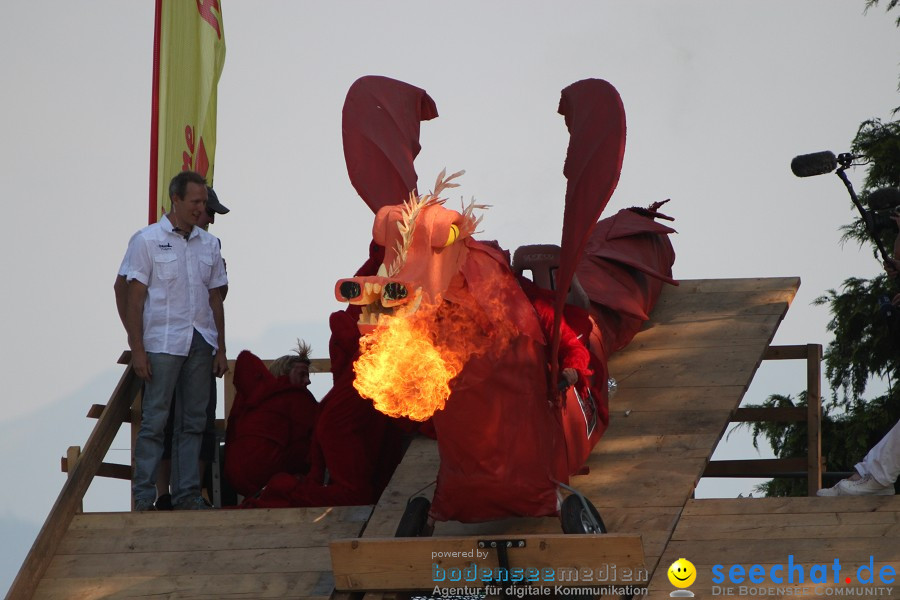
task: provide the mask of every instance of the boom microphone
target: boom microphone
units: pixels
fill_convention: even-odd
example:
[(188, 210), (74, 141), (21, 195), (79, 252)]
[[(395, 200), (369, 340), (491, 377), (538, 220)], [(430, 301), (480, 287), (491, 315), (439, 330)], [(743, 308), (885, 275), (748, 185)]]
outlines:
[(796, 156), (791, 162), (791, 171), (798, 177), (806, 177), (819, 175), (833, 172), (838, 166), (837, 158), (833, 152), (828, 151), (814, 153)]

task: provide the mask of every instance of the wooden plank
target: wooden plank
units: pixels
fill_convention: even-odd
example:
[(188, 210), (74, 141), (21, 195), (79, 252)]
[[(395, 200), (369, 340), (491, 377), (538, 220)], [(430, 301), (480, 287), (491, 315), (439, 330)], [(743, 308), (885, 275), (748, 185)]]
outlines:
[(188, 575), (199, 573), (211, 575), (298, 572), (316, 572), (327, 571), (331, 568), (328, 547), (267, 549), (246, 549), (215, 551), (160, 551), (99, 554), (75, 555), (59, 555), (54, 557), (46, 572), (48, 578), (92, 578), (116, 573), (122, 575), (147, 575), (165, 577)]
[[(132, 469), (130, 465), (125, 465), (103, 462), (98, 467), (96, 476), (126, 480), (131, 480), (132, 473)], [(69, 473), (69, 463), (73, 461), (68, 457), (61, 457), (61, 471), (65, 473)]]
[(873, 537), (823, 538), (784, 538), (776, 541), (765, 539), (752, 539), (742, 540), (738, 543), (732, 540), (694, 540), (686, 541), (670, 540), (663, 559), (667, 556), (684, 557), (696, 564), (710, 565), (723, 563), (723, 561), (759, 563), (777, 563), (786, 562), (789, 555), (793, 555), (795, 562), (806, 561), (831, 563), (838, 556), (874, 557), (879, 561), (900, 561), (900, 546), (895, 538)]
[(709, 432), (722, 433), (727, 426), (732, 411), (727, 409), (702, 411), (688, 410), (654, 411), (644, 411), (638, 410), (632, 411), (626, 416), (621, 416), (615, 419), (611, 419), (608, 431), (623, 435), (637, 435), (646, 434), (651, 432), (660, 435), (694, 434)]
[(696, 434), (635, 435), (630, 431), (626, 433), (618, 429), (608, 431), (593, 452), (614, 461), (627, 457), (638, 459), (648, 457), (664, 457), (672, 459), (693, 458), (708, 458), (710, 454), (710, 449), (715, 447), (720, 437), (719, 432), (712, 433)]
[(32, 597), (71, 521), (103, 459), (118, 431), (140, 386), (140, 382), (129, 365), (122, 375), (107, 404), (108, 408), (97, 422), (84, 447), (84, 451), (66, 481), (45, 522), (15, 579), (9, 591), (8, 598), (28, 598)]
[[(680, 507), (631, 508), (619, 506), (596, 506), (609, 533), (642, 535), (644, 553), (648, 566), (661, 555), (680, 514)], [(437, 522), (433, 537), (488, 536), (524, 534), (560, 533), (561, 527), (558, 518), (510, 518), (482, 523)]]
[(724, 338), (729, 340), (732, 345), (744, 345), (759, 344), (766, 345), (771, 338), (771, 335), (783, 316), (779, 313), (756, 315), (718, 315), (702, 318), (692, 315), (690, 320), (682, 320), (674, 314), (665, 322), (650, 321), (628, 346), (628, 350), (637, 349), (679, 347), (700, 347), (721, 346)]
[(363, 523), (357, 523), (329, 524), (324, 527), (321, 523), (256, 525), (251, 528), (239, 528), (226, 524), (219, 527), (189, 527), (173, 528), (165, 527), (131, 528), (125, 531), (112, 529), (96, 529), (71, 531), (61, 543), (57, 555), (110, 554), (114, 553), (167, 551), (217, 551), (259, 549), (285, 549), (325, 547), (332, 538), (358, 535)]
[(897, 513), (833, 513), (764, 515), (754, 519), (736, 519), (731, 515), (682, 517), (672, 538), (679, 541), (690, 541), (724, 539), (736, 540), (759, 539), (767, 540), (808, 538), (820, 539), (829, 538), (900, 537), (900, 519)]
[[(479, 579), (483, 569), (498, 570), (497, 550), (489, 547), (479, 548), (477, 537), (445, 537), (440, 539), (418, 538), (378, 538), (354, 540), (338, 540), (331, 543), (331, 552), (336, 590), (346, 591), (360, 590), (391, 591), (432, 589), (436, 584), (441, 586), (441, 573), (448, 573), (452, 569), (469, 570)], [(615, 565), (617, 578), (644, 568), (644, 559), (640, 536), (607, 534), (603, 535), (528, 535), (515, 537), (524, 541), (524, 547), (512, 547), (508, 551), (510, 569), (597, 569), (607, 565)], [(558, 584), (568, 586), (564, 581)]]
[(686, 322), (695, 320), (728, 316), (773, 315), (783, 315), (788, 308), (794, 294), (786, 290), (760, 290), (751, 292), (721, 292), (691, 295), (663, 294), (654, 308), (650, 323)]
[(814, 513), (851, 513), (855, 512), (868, 513), (885, 511), (890, 512), (900, 512), (900, 496), (874, 496), (819, 498), (813, 497), (769, 498), (713, 499), (689, 500), (685, 505), (684, 516), (711, 515), (720, 515), (724, 514), (741, 516), (789, 513), (793, 514)]
[[(67, 451), (67, 456), (62, 459), (66, 466), (63, 470), (64, 472), (68, 472), (67, 465), (70, 461), (74, 465), (80, 456), (81, 452), (80, 446), (70, 446)], [(83, 502), (79, 502), (75, 510), (77, 514), (83, 513)]]
[[(90, 408), (86, 416), (89, 418), (99, 419), (107, 405), (97, 404), (93, 404)], [(131, 421), (130, 414), (125, 417), (124, 423), (130, 423)]]
[(201, 512), (181, 511), (165, 511), (154, 513), (115, 512), (111, 513), (91, 513), (79, 515), (72, 520), (70, 531), (87, 530), (125, 530), (133, 528), (150, 529), (154, 528), (165, 529), (205, 526), (211, 529), (227, 527), (237, 531), (269, 526), (279, 526), (287, 529), (317, 525), (323, 527), (346, 523), (350, 526), (357, 526), (365, 521), (371, 511), (372, 506), (349, 506), (347, 507), (312, 507), (269, 509), (205, 511)]
[(600, 455), (591, 455), (587, 463), (592, 472), (587, 476), (574, 476), (571, 485), (589, 498), (596, 506), (667, 507), (682, 507), (686, 499), (691, 496), (707, 462), (705, 458), (690, 458), (674, 461), (663, 458), (644, 458), (629, 460), (609, 460)]
[(778, 346), (769, 346), (763, 356), (763, 360), (788, 360), (807, 359), (807, 345), (782, 345)]
[(222, 598), (237, 599), (286, 598), (328, 598), (333, 586), (333, 580), (329, 571), (318, 573), (288, 571), (281, 573), (261, 573), (252, 577), (241, 574), (194, 574), (171, 577), (143, 575), (122, 576), (113, 574), (94, 578), (43, 578), (33, 599), (37, 600), (91, 600), (99, 598), (142, 598), (155, 597), (185, 600)]
[(807, 433), (808, 460), (807, 464), (808, 496), (815, 496), (817, 490), (822, 488), (823, 459), (822, 454), (821, 423), (822, 416), (821, 397), (821, 378), (822, 346), (817, 344), (809, 344), (807, 348), (807, 408), (808, 412), (807, 419), (808, 426)]
[(702, 477), (739, 477), (768, 478), (781, 476), (788, 473), (806, 473), (807, 463), (806, 457), (799, 458), (771, 459), (718, 460), (709, 462)]
[(363, 537), (389, 537), (393, 536), (409, 499), (416, 493), (431, 499), (433, 492), (432, 484), (435, 482), (440, 461), (436, 441), (425, 437), (417, 437), (411, 443), (404, 457), (394, 473), (391, 480), (381, 496), (365, 529)]
[(750, 346), (710, 348), (685, 348), (633, 351), (615, 355), (609, 364), (609, 371), (621, 387), (627, 384), (631, 388), (697, 386), (721, 386), (748, 385), (760, 362), (762, 348)]
[(692, 386), (641, 388), (633, 388), (623, 384), (610, 401), (610, 411), (643, 410), (709, 410), (732, 409), (740, 403), (745, 389), (745, 385), (723, 386)]
[(691, 296), (703, 294), (728, 293), (747, 293), (771, 290), (789, 292), (795, 294), (800, 284), (800, 277), (757, 277), (753, 278), (719, 278), (685, 279), (679, 280), (679, 287), (665, 287), (662, 296), (686, 295)]

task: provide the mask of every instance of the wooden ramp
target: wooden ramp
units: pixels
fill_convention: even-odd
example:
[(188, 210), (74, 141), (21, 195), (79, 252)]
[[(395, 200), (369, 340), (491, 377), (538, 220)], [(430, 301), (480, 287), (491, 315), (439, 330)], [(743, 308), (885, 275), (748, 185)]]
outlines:
[[(573, 478), (571, 484), (594, 502), (611, 533), (641, 535), (647, 571), (655, 573), (682, 513), (754, 375), (800, 284), (797, 278), (682, 281), (680, 287), (666, 287), (650, 320), (632, 343), (610, 361), (610, 374), (618, 381), (618, 391), (610, 403), (611, 425), (589, 459), (590, 474)], [(436, 444), (427, 440), (416, 440), (375, 509), (364, 536), (392, 536), (408, 499), (434, 481), (438, 463)], [(470, 536), (560, 532), (559, 521), (549, 519), (511, 519), (481, 524), (437, 523), (434, 536)]]
[[(692, 493), (764, 355), (800, 284), (797, 278), (682, 281), (680, 288), (667, 287), (650, 321), (627, 349), (613, 357), (609, 370), (618, 382), (618, 392), (611, 402), (611, 425), (589, 460), (590, 474), (573, 478), (572, 484), (596, 504), (609, 529), (628, 543), (639, 536), (652, 596), (671, 592), (664, 570), (681, 554), (705, 567), (715, 560), (778, 560), (791, 539), (811, 551), (819, 539), (842, 540), (841, 528), (826, 533), (828, 526), (855, 523), (869, 527), (865, 536), (881, 537), (895, 533), (898, 505), (889, 498), (859, 504), (815, 498), (793, 501), (693, 501)], [(222, 510), (197, 513), (89, 514), (50, 519), (34, 548), (52, 557), (45, 571), (30, 553), (19, 588), (15, 584), (9, 598), (47, 598), (314, 598), (338, 595), (327, 543), (342, 538), (374, 539), (392, 537), (408, 499), (415, 494), (430, 495), (438, 464), (435, 443), (420, 439), (414, 442), (376, 507), (239, 511)], [(561, 533), (558, 519), (510, 519), (482, 524), (438, 523), (432, 543), (436, 549), (450, 536), (518, 535), (543, 537)], [(747, 545), (747, 554), (724, 554), (730, 537), (749, 536), (753, 530), (764, 537), (767, 526), (782, 531), (793, 515), (817, 513), (824, 519), (817, 529), (797, 529), (782, 547), (760, 541)], [(894, 562), (897, 552), (884, 537), (875, 561)], [(735, 525), (755, 509), (745, 532)], [(867, 521), (866, 505), (883, 520)], [(697, 581), (703, 597), (711, 582)], [(342, 581), (352, 581), (353, 573), (341, 572)], [(421, 555), (421, 563), (430, 565), (430, 556)]]
[(371, 506), (360, 507), (82, 514), (75, 516), (64, 538), (37, 588), (34, 598), (62, 600), (112, 598), (201, 598), (209, 600), (231, 598), (329, 598), (334, 587), (328, 545), (331, 539), (358, 536), (371, 512)]
[[(687, 504), (651, 582), (649, 599), (666, 599), (674, 588), (667, 579), (666, 569), (679, 558), (684, 557), (696, 566), (698, 576), (690, 588), (697, 598), (771, 598), (897, 597), (900, 591), (900, 496), (876, 497), (798, 498), (749, 498), (718, 500), (690, 500)], [(713, 568), (721, 564), (722, 582), (713, 583)], [(730, 582), (729, 571), (738, 564), (734, 574), (735, 583)], [(775, 578), (783, 581), (779, 584), (769, 579), (773, 566)], [(869, 565), (870, 558), (874, 573), (860, 567)], [(748, 578), (755, 564), (754, 577), (756, 584)], [(840, 570), (836, 578), (834, 567), (837, 559)], [(860, 583), (860, 574), (864, 582), (873, 574), (874, 581)], [(790, 562), (803, 568), (787, 569)], [(813, 572), (815, 565), (824, 565)]]

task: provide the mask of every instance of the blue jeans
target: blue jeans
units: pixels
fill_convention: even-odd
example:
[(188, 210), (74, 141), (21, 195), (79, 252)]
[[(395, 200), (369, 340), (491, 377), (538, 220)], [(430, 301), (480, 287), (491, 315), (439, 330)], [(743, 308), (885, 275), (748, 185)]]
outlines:
[(145, 382), (142, 403), (142, 419), (134, 450), (134, 472), (132, 484), (133, 500), (156, 500), (156, 474), (163, 452), (165, 427), (174, 393), (176, 397), (172, 450), (172, 503), (177, 504), (200, 495), (200, 478), (198, 462), (202, 436), (206, 426), (206, 409), (209, 398), (210, 376), (213, 365), (213, 349), (195, 329), (189, 355), (182, 356), (160, 353), (147, 353), (152, 372), (150, 382)]

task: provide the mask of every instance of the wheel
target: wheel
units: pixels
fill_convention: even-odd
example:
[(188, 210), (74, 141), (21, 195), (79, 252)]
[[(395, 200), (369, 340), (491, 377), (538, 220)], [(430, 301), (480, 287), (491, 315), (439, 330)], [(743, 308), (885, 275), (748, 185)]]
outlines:
[[(590, 514), (588, 514), (579, 495), (572, 494), (565, 498), (560, 509), (560, 516), (564, 533), (568, 534), (603, 533), (607, 533), (607, 530), (599, 513), (590, 501), (585, 498), (584, 501), (590, 510)], [(590, 517), (591, 515), (599, 526), (595, 526), (591, 521)]]
[(431, 503), (427, 498), (419, 496), (410, 500), (401, 518), (395, 533), (395, 537), (420, 537), (425, 528)]

